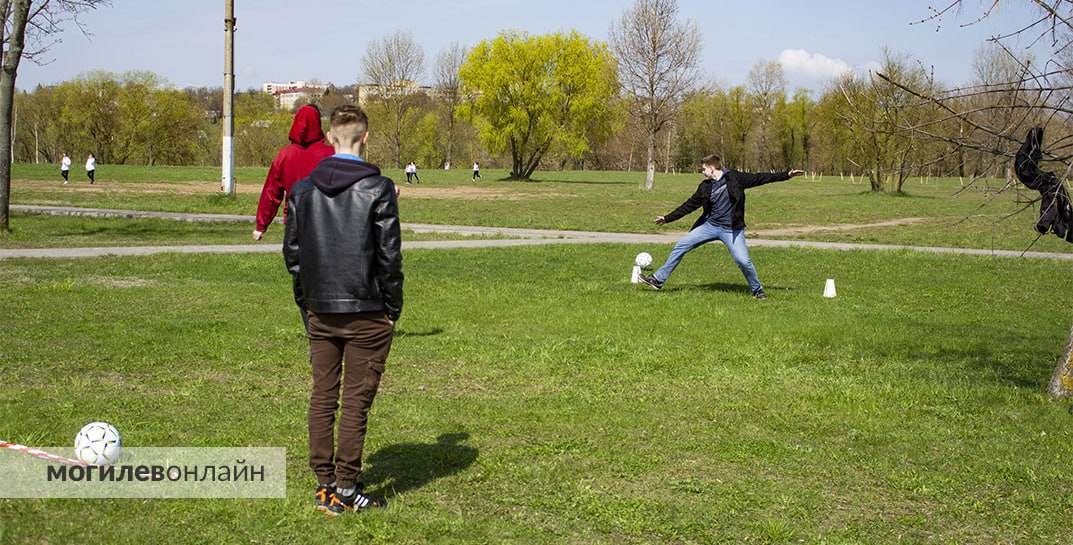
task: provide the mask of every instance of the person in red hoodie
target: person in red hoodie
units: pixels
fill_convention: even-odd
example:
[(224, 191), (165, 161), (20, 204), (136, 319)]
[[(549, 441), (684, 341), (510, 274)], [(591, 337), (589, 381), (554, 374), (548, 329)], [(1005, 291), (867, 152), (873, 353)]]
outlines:
[(329, 157), (335, 153), (333, 147), (325, 143), (325, 136), (321, 127), (321, 113), (315, 105), (304, 105), (296, 113), (289, 134), (290, 144), (281, 149), (270, 167), (259, 201), (253, 240), (260, 240), (274, 219), (282, 202), (290, 191), (294, 183), (308, 176), (322, 159)]

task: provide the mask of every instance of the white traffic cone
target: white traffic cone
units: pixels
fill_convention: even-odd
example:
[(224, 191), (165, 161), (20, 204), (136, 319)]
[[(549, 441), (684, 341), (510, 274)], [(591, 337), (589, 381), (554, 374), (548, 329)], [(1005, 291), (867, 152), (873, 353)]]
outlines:
[(636, 284), (640, 283), (640, 277), (642, 270), (640, 266), (635, 266), (632, 267), (631, 283)]
[(836, 298), (836, 293), (835, 280), (832, 278), (828, 278), (826, 282), (823, 294), (823, 298)]

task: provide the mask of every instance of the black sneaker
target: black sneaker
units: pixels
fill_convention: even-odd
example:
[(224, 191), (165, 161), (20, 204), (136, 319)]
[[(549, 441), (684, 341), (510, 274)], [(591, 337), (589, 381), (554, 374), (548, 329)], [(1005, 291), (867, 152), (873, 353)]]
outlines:
[(364, 495), (360, 486), (358, 486), (351, 495), (344, 495), (340, 493), (338, 488), (331, 494), (326, 513), (332, 516), (336, 516), (350, 512), (355, 512), (377, 507), (385, 507), (387, 503), (383, 500), (375, 499), (371, 497)]
[(661, 290), (663, 286), (663, 282), (658, 281), (654, 276), (646, 275), (642, 273), (638, 278), (645, 284), (656, 290)]
[(766, 300), (767, 296), (763, 289), (758, 289), (757, 291), (753, 292), (753, 295), (756, 300)]
[(315, 508), (320, 511), (327, 511), (331, 498), (335, 491), (335, 487), (332, 485), (322, 484), (317, 487), (315, 494)]

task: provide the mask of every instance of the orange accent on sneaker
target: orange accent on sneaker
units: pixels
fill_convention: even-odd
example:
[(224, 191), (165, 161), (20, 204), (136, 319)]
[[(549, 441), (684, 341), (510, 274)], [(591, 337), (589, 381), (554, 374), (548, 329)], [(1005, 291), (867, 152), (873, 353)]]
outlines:
[(330, 499), (329, 508), (337, 505), (342, 507), (344, 511), (349, 511), (353, 509), (353, 507), (347, 505), (338, 499), (336, 494), (332, 492)]

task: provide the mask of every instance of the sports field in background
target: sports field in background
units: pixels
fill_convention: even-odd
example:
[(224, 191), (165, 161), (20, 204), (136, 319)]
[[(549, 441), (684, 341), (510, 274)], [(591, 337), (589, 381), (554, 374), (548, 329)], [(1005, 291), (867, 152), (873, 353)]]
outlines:
[[(1027, 191), (996, 192), (1006, 182), (994, 179), (977, 181), (971, 189), (956, 193), (962, 188), (958, 178), (910, 179), (903, 194), (873, 194), (862, 178), (805, 176), (748, 191), (747, 220), (751, 237), (1023, 250), (1031, 246), (1034, 251), (1073, 252), (1073, 246), (1048, 234), (1033, 245), (1036, 213), (1034, 209), (1006, 218), (1039, 194)], [(679, 232), (688, 230), (693, 217), (660, 228), (651, 221), (684, 201), (697, 188), (698, 174), (658, 174), (654, 193), (637, 190), (645, 174), (607, 171), (541, 171), (533, 182), (501, 181), (507, 171), (491, 169), (482, 170), (484, 181), (471, 182), (469, 170), (420, 170), (421, 185), (407, 186), (401, 169), (384, 170), (402, 187), (400, 214), (404, 222), (617, 232)], [(13, 203), (24, 204), (253, 215), (266, 169), (238, 168), (238, 198), (232, 199), (219, 194), (218, 170), (208, 167), (171, 167), (101, 166), (94, 187), (82, 180), (64, 187), (52, 165), (15, 165)], [(247, 237), (238, 228), (234, 239), (216, 238), (220, 241), (243, 242)], [(196, 236), (176, 233), (177, 239), (190, 240)]]

